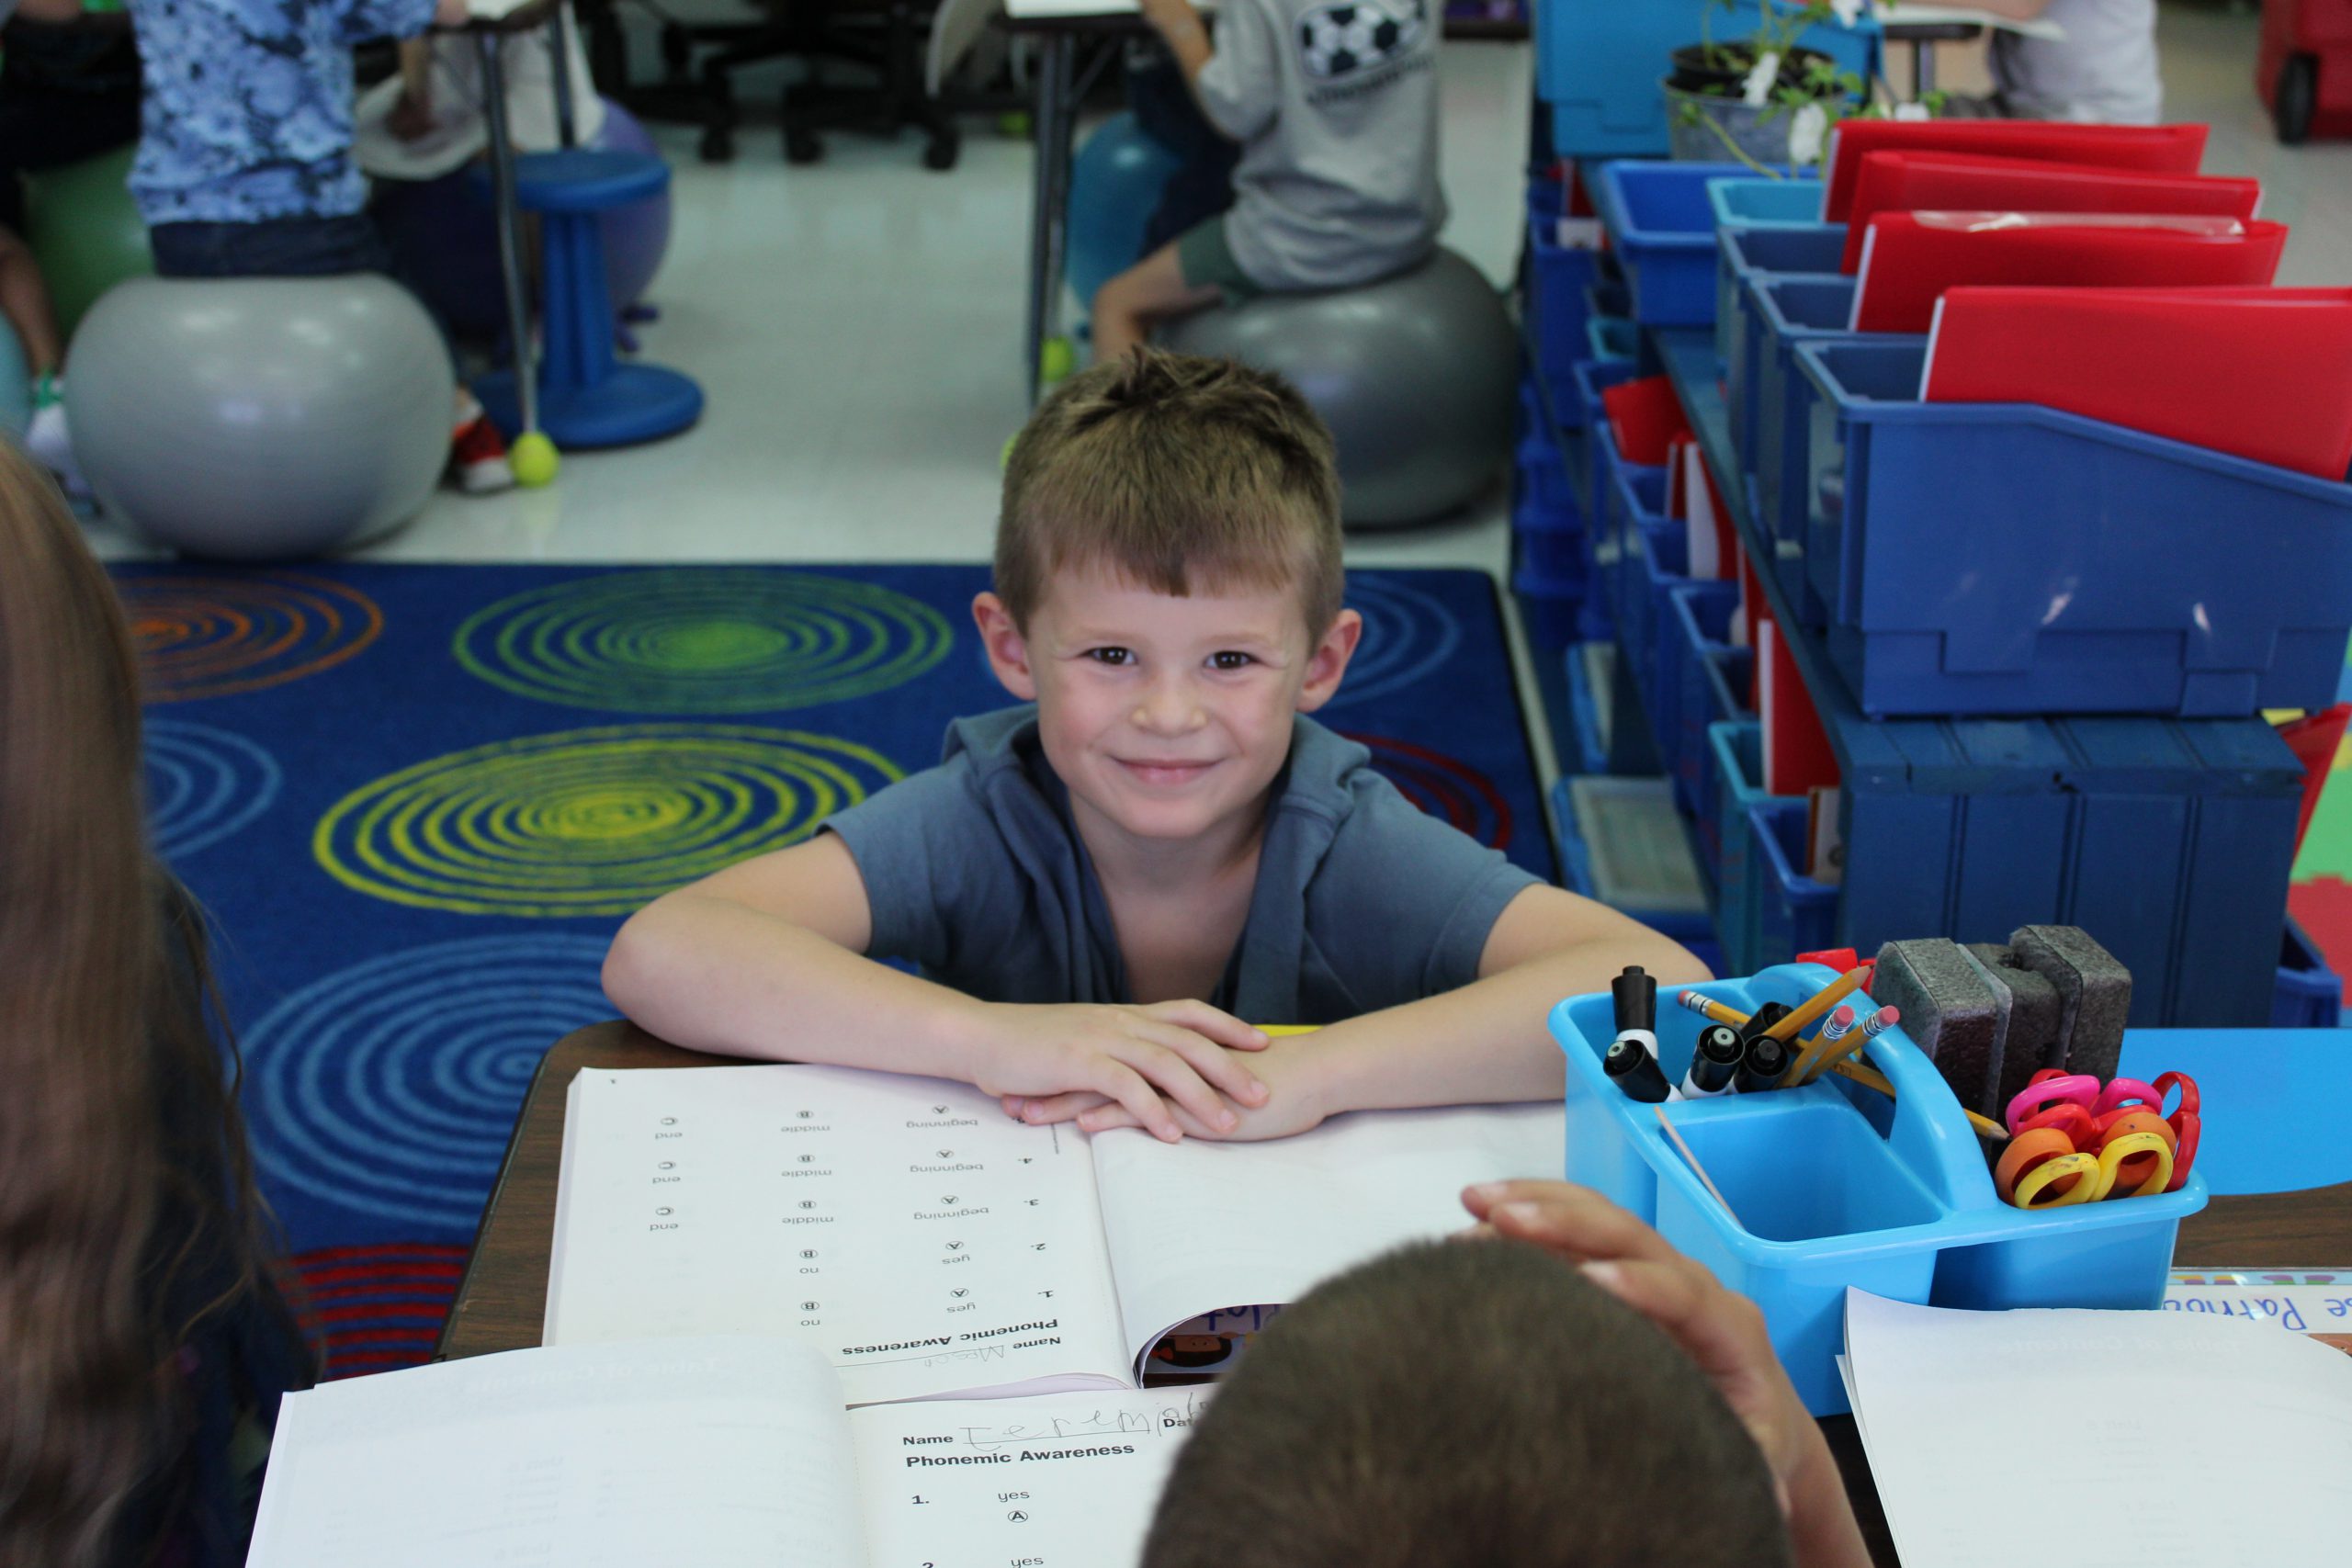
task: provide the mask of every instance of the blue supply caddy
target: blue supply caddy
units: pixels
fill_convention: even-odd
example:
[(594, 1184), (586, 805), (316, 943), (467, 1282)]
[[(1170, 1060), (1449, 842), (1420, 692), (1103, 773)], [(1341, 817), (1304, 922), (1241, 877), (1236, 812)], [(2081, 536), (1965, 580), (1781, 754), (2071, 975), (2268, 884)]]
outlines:
[[(1605, 993), (1567, 998), (1553, 1010), (1549, 1025), (1566, 1059), (1567, 1179), (1594, 1188), (1658, 1229), (1667, 1240), (1760, 1307), (1776, 1352), (1809, 1411), (1823, 1416), (1849, 1408), (1833, 1360), (1843, 1346), (1842, 1303), (1849, 1286), (1899, 1301), (1980, 1310), (2057, 1307), (2155, 1308), (2161, 1302), (2180, 1220), (2207, 1203), (2205, 1180), (2193, 1170), (2180, 1191), (2040, 1211), (2022, 1211), (1998, 1200), (1981, 1145), (1939, 1073), (1896, 1027), (1863, 1046), (1863, 1055), (1897, 1090), (1894, 1100), (1834, 1075), (1800, 1088), (1652, 1106), (1631, 1100), (1601, 1070), (1601, 1055), (1614, 1035), (1612, 998)], [(1773, 1000), (1794, 1007), (1837, 977), (1819, 964), (1789, 964), (1695, 988), (1742, 1012)], [(1687, 1069), (1702, 1019), (1661, 998), (1656, 1020), (1660, 1066), (1672, 1082)], [(1716, 1201), (1657, 1125), (1662, 1110), (1730, 1204)]]

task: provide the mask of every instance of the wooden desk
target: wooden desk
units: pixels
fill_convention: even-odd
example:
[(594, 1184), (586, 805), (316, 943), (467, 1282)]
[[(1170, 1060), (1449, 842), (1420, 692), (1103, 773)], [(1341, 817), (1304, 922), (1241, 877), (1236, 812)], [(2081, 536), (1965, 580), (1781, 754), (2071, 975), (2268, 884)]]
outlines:
[[(535, 1076), (479, 1230), (476, 1247), (441, 1337), (437, 1358), (461, 1357), (535, 1346), (541, 1343), (567, 1088), (582, 1068), (688, 1067), (741, 1064), (673, 1047), (625, 1022), (612, 1021), (575, 1032), (548, 1051)], [(2182, 1224), (2176, 1258), (2182, 1268), (2283, 1269), (2338, 1264), (2352, 1255), (2352, 1183), (2299, 1192), (2258, 1197), (2219, 1197)], [(1898, 1562), (1852, 1421), (1840, 1416), (1823, 1422), (1877, 1563)]]

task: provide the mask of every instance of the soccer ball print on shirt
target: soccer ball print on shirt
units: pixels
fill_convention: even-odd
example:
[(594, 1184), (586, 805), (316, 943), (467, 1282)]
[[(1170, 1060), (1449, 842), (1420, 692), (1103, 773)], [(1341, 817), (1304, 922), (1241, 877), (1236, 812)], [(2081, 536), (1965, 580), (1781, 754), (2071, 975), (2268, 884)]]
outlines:
[(1298, 23), (1301, 57), (1309, 76), (1328, 81), (1382, 64), (1406, 52), (1419, 40), (1427, 23), (1427, 0), (1347, 0), (1343, 3), (1316, 6), (1302, 15)]

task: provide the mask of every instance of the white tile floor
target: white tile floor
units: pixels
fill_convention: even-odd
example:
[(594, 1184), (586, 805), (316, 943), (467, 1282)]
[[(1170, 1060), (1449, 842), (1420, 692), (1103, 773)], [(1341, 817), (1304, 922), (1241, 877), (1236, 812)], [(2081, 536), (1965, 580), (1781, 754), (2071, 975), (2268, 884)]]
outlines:
[[(911, 134), (892, 146), (849, 134), (831, 138), (822, 164), (788, 168), (767, 134), (746, 134), (735, 164), (710, 167), (695, 161), (692, 131), (661, 130), (676, 169), (674, 239), (653, 293), (663, 316), (643, 333), (646, 354), (695, 374), (709, 395), (706, 420), (683, 438), (626, 452), (571, 456), (555, 488), (479, 501), (445, 493), (412, 525), (367, 552), (369, 558), (411, 560), (731, 558), (781, 560), (979, 558), (987, 552), (996, 499), (998, 451), (1024, 412), (1020, 345), (1031, 162), (1028, 145), (975, 129), (953, 174), (923, 172)], [(2294, 225), (2282, 282), (2352, 282), (2352, 142), (2279, 148), (2251, 87), (2256, 16), (2168, 6), (2161, 33), (2171, 118), (2212, 122), (2210, 171), (2256, 174), (2267, 183), (2266, 214)], [(1531, 53), (1525, 46), (1459, 43), (1443, 53), (1445, 180), (1454, 213), (1445, 239), (1499, 281), (1509, 278), (1518, 246)], [(1451, 523), (1351, 540), (1357, 563), (1507, 566), (1508, 530), (1498, 492)]]

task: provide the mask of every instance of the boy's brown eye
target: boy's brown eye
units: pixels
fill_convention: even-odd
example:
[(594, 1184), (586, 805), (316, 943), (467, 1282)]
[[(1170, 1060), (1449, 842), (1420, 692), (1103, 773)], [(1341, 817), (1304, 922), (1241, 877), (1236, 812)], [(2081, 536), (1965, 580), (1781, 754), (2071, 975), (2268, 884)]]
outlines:
[(1211, 660), (1213, 668), (1222, 671), (1237, 671), (1246, 668), (1254, 661), (1251, 656), (1244, 652), (1225, 649), (1213, 655)]
[(1089, 657), (1098, 662), (1116, 666), (1132, 662), (1132, 655), (1129, 649), (1119, 647), (1107, 647), (1091, 649)]

